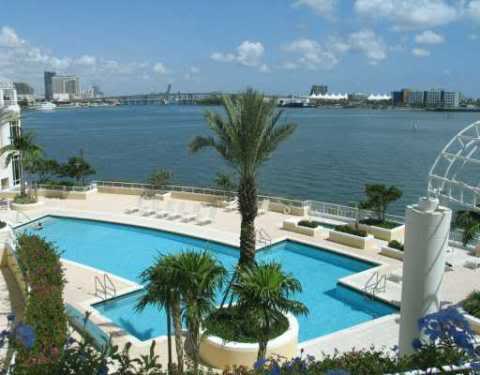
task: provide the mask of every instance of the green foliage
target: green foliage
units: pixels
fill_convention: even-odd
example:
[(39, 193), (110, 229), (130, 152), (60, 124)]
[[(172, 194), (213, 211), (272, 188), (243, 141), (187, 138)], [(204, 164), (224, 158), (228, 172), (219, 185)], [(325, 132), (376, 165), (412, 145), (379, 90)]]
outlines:
[(298, 222), (299, 227), (300, 226), (302, 226), (310, 228), (317, 228), (317, 227), (322, 225), (322, 223), (317, 221), (306, 220), (302, 220)]
[(255, 250), (255, 227), (254, 222), (257, 215), (257, 192), (256, 175), (259, 169), (271, 156), (278, 146), (290, 136), (297, 127), (293, 124), (277, 124), (283, 112), (277, 111), (275, 102), (266, 100), (263, 95), (249, 88), (245, 93), (240, 95), (223, 97), (223, 106), (227, 116), (211, 111), (207, 111), (205, 117), (213, 136), (198, 136), (193, 139), (189, 146), (191, 152), (197, 152), (202, 149), (211, 148), (217, 152), (222, 158), (234, 168), (239, 177), (239, 210), (242, 218), (240, 236), (240, 250), (241, 254), (239, 262), (243, 264), (254, 264)]
[(3, 221), (0, 220), (0, 229), (1, 229), (7, 226), (7, 223)]
[(404, 251), (404, 244), (403, 244), (396, 240), (393, 240), (388, 243), (388, 245), (391, 249), (392, 248), (402, 251)]
[(217, 106), (222, 105), (223, 102), (222, 97), (221, 95), (210, 95), (208, 97), (196, 100), (195, 104), (200, 105), (206, 105)]
[(37, 198), (33, 196), (25, 194), (26, 195), (23, 195), (19, 194), (14, 196), (13, 202), (17, 204), (32, 204), (37, 202)]
[(373, 218), (369, 218), (358, 221), (362, 224), (379, 227), (381, 228), (388, 229), (393, 229), (401, 225), (403, 225), (402, 224), (385, 220), (383, 221)]
[(226, 173), (218, 172), (215, 177), (215, 186), (222, 190), (229, 192), (233, 191), (237, 188), (237, 184), (235, 183), (234, 178), (232, 175)]
[(64, 311), (63, 298), (64, 277), (59, 254), (53, 245), (38, 236), (22, 234), (18, 238), (17, 254), (20, 267), (24, 275), (29, 291), (25, 314), (25, 322), (35, 330), (36, 338), (33, 347), (30, 352), (20, 346), (19, 353), (19, 362), (30, 363), (36, 360), (47, 362), (56, 361), (63, 349), (65, 343), (67, 330), (67, 319)]
[(60, 164), (56, 160), (40, 158), (34, 162), (33, 166), (32, 173), (35, 173), (38, 177), (39, 181), (42, 182), (50, 178), (59, 174), (61, 169)]
[(162, 188), (166, 185), (168, 185), (173, 176), (173, 173), (168, 170), (164, 169), (160, 169), (155, 171), (149, 176), (147, 182), (152, 185), (154, 189), (158, 189), (157, 190)]
[(291, 274), (283, 272), (281, 264), (274, 262), (247, 267), (242, 267), (238, 273), (238, 280), (233, 285), (233, 293), (237, 300), (238, 308), (250, 318), (248, 321), (252, 326), (252, 331), (259, 345), (258, 359), (265, 358), (267, 345), (271, 332), (270, 332), (275, 323), (281, 321), (285, 313), (291, 313), (295, 315), (304, 315), (308, 314), (308, 308), (302, 303), (291, 298), (295, 293), (302, 293), (302, 287), (299, 281)]
[(368, 234), (367, 231), (351, 227), (352, 226), (346, 225), (337, 225), (339, 226), (335, 226), (334, 230), (340, 232), (349, 233), (347, 234), (355, 235), (361, 237), (367, 237)]
[(361, 202), (360, 207), (363, 209), (369, 209), (374, 211), (376, 215), (377, 220), (381, 222), (385, 222), (385, 215), (388, 205), (397, 200), (402, 196), (402, 192), (398, 188), (394, 186), (387, 187), (386, 185), (382, 184), (365, 184), (365, 191), (367, 198), (365, 201)]
[[(205, 326), (208, 335), (216, 336), (226, 340), (245, 343), (258, 343), (258, 336), (257, 327), (252, 322), (256, 321), (257, 317), (248, 310), (241, 309), (236, 305), (232, 305), (234, 306), (221, 308), (213, 312), (205, 321)], [(278, 320), (273, 321), (268, 334), (268, 341), (283, 334), (288, 328), (289, 324), (287, 318), (281, 315)]]
[(80, 156), (74, 156), (69, 158), (67, 162), (61, 165), (59, 169), (59, 176), (64, 177), (68, 177), (76, 180), (77, 185), (80, 181), (83, 186), (85, 183), (85, 177), (95, 174), (96, 172), (90, 164), (86, 161), (81, 152)]
[(464, 310), (471, 315), (476, 316), (474, 317), (480, 318), (480, 291), (473, 291), (461, 304)]
[(480, 214), (474, 211), (459, 210), (455, 214), (452, 224), (453, 227), (463, 230), (462, 238), (462, 242), (464, 246), (472, 242), (477, 238), (480, 233)]

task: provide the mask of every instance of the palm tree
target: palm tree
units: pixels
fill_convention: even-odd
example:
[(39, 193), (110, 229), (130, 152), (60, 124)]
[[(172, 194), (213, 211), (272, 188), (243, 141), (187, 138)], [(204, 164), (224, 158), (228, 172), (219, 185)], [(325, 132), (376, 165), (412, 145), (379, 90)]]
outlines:
[(182, 337), (181, 310), (181, 303), (179, 286), (177, 276), (174, 272), (174, 264), (177, 260), (174, 255), (168, 255), (157, 259), (155, 264), (145, 270), (141, 275), (142, 282), (145, 286), (146, 292), (137, 305), (137, 309), (141, 311), (148, 305), (153, 305), (170, 310), (174, 326), (175, 344), (177, 359), (177, 371), (182, 375), (184, 368), (184, 357)]
[(301, 292), (302, 288), (300, 282), (290, 274), (284, 272), (279, 263), (272, 262), (251, 267), (242, 268), (239, 273), (237, 282), (233, 286), (233, 290), (238, 299), (238, 307), (241, 311), (245, 311), (249, 317), (255, 317), (251, 320), (251, 324), (255, 326), (253, 331), (258, 334), (257, 338), (259, 345), (259, 349), (257, 357), (258, 360), (264, 359), (266, 355), (268, 341), (271, 329), (275, 323), (284, 318), (283, 314), (290, 313), (295, 315), (308, 314), (308, 308), (302, 303), (291, 298), (292, 294)]
[(262, 164), (269, 159), (277, 147), (294, 132), (296, 125), (292, 124), (277, 125), (283, 111), (277, 111), (275, 101), (266, 99), (263, 95), (249, 88), (244, 94), (233, 97), (223, 96), (223, 106), (226, 113), (226, 117), (211, 111), (206, 111), (206, 118), (208, 126), (216, 136), (198, 136), (188, 145), (192, 153), (207, 148), (212, 148), (235, 169), (239, 177), (238, 193), (241, 218), (240, 247), (240, 265), (252, 265), (255, 260), (255, 219), (257, 215), (257, 192), (256, 175)]
[(24, 133), (12, 139), (12, 143), (0, 148), (0, 155), (6, 154), (5, 165), (8, 166), (13, 160), (15, 156), (19, 155), (20, 177), (20, 196), (26, 196), (25, 186), (26, 172), (31, 173), (35, 172), (35, 166), (37, 162), (42, 156), (43, 152), (40, 146), (35, 143), (33, 133), (29, 132), (28, 133)]
[(184, 304), (184, 317), (187, 328), (187, 338), (191, 348), (194, 374), (197, 374), (200, 360), (199, 353), (201, 336), (200, 329), (207, 316), (215, 309), (216, 303), (215, 299), (216, 293), (222, 286), (227, 272), (225, 268), (210, 254), (206, 252), (195, 252), (191, 251), (178, 254), (172, 267), (176, 279), (179, 287), (182, 300)]
[(471, 242), (480, 235), (480, 213), (473, 211), (464, 210), (460, 210), (455, 213), (455, 216), (453, 222), (453, 227), (458, 228), (463, 230), (462, 237), (462, 242), (464, 247)]

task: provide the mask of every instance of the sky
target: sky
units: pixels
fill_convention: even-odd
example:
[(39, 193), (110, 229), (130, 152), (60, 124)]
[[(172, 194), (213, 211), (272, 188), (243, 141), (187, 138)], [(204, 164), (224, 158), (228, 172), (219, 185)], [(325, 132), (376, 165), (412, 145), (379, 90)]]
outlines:
[(351, 92), (386, 93), (405, 87), (421, 89), (442, 88), (461, 91), (467, 96), (480, 98), (480, 0), (181, 0), (173, 1), (151, 0), (84, 0), (80, 1), (50, 0), (0, 0), (0, 76), (30, 83), (38, 96), (43, 94), (43, 70), (80, 75), (82, 90), (96, 83), (108, 95), (163, 92), (171, 82), (173, 92), (207, 92), (215, 90), (233, 92), (252, 87), (271, 94), (307, 94), (312, 84), (327, 84), (330, 92), (339, 93)]

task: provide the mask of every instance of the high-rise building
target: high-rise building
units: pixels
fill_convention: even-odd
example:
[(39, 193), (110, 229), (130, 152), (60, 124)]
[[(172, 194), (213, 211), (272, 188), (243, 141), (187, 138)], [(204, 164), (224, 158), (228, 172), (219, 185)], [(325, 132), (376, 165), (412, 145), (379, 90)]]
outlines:
[(424, 106), (425, 104), (425, 91), (421, 91), (413, 90), (415, 91), (411, 91), (409, 96), (408, 97), (407, 104), (411, 105), (412, 106)]
[(443, 94), (443, 107), (446, 108), (454, 108), (459, 107), (461, 94), (458, 92), (454, 92), (444, 91)]
[(68, 75), (58, 75), (53, 72), (45, 72), (44, 76), (45, 78), (45, 96), (47, 100), (52, 100), (65, 101), (81, 97), (80, 96), (80, 85), (78, 76)]
[(34, 101), (34, 90), (29, 84), (22, 82), (14, 82), (14, 86), (16, 90), (17, 94), (17, 98), (19, 103), (33, 103)]
[(434, 108), (457, 108), (460, 104), (461, 94), (458, 92), (448, 91), (441, 89), (432, 89), (425, 91), (415, 90), (411, 91), (406, 89), (401, 90), (403, 91), (393, 92), (395, 106), (403, 103), (412, 106)]
[(442, 104), (443, 90), (437, 89), (430, 89), (429, 91), (425, 91), (425, 106), (429, 107), (438, 108), (443, 106)]
[(326, 85), (312, 85), (310, 92), (310, 96), (314, 95), (318, 96), (319, 95), (324, 95), (328, 93), (328, 86)]
[[(0, 120), (0, 143), (2, 147), (9, 145), (20, 135), (21, 124), (20, 115), (20, 108), (17, 102), (17, 93), (14, 85), (12, 81), (0, 78)], [(7, 153), (0, 156), (0, 191), (10, 190), (20, 183), (20, 176), (21, 172), (19, 156), (15, 155), (7, 166), (6, 162)]]

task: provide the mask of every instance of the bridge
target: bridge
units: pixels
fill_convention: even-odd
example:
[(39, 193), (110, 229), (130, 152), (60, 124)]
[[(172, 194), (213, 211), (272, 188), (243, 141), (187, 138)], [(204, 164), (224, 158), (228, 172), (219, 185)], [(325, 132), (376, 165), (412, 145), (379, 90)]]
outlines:
[(196, 93), (171, 93), (167, 91), (166, 93), (159, 93), (143, 94), (131, 95), (109, 96), (100, 98), (82, 99), (78, 102), (116, 102), (122, 105), (140, 105), (163, 104), (167, 104), (171, 103), (176, 104), (192, 104), (199, 100), (200, 100), (217, 95), (225, 94), (218, 92)]

